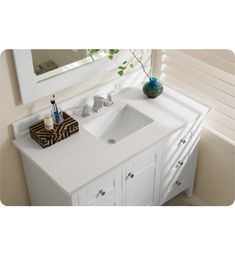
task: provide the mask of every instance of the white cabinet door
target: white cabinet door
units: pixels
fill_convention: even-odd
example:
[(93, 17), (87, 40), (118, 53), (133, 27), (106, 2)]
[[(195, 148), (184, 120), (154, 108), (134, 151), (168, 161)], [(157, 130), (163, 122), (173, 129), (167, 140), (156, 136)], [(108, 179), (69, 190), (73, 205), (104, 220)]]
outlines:
[(142, 206), (153, 205), (154, 201), (154, 184), (155, 166), (155, 162), (152, 163), (145, 168), (138, 171), (134, 171), (130, 172), (126, 171), (125, 182), (125, 196), (126, 205), (129, 206)]
[(121, 167), (115, 169), (87, 185), (82, 189), (78, 191), (78, 197), (79, 205), (84, 206), (112, 206), (121, 205)]
[(123, 196), (124, 205), (131, 206), (145, 206), (154, 204), (154, 186), (155, 182), (156, 158), (156, 148), (152, 148), (143, 152), (132, 159), (126, 164), (126, 168), (124, 172), (123, 181), (124, 185)]

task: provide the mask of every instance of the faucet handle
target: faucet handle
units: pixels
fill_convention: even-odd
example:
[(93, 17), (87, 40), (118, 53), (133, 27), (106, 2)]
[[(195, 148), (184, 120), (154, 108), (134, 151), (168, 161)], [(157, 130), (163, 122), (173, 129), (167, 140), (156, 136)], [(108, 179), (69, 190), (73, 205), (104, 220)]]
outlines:
[(102, 99), (104, 98), (100, 97), (102, 96), (96, 95), (95, 94), (94, 99), (92, 110), (95, 112), (100, 112), (98, 111), (102, 108), (103, 104)]
[(100, 99), (102, 97), (99, 95), (95, 95), (94, 97), (93, 95), (94, 99)]
[(115, 86), (114, 90), (108, 93), (107, 96), (107, 100), (110, 102), (112, 102), (112, 95), (116, 92), (117, 88), (117, 84), (115, 84)]
[(89, 116), (89, 107), (86, 103), (84, 106), (83, 104), (81, 115), (83, 118), (87, 118), (85, 117)]
[(111, 92), (107, 94), (107, 100), (110, 102), (112, 102), (112, 92)]

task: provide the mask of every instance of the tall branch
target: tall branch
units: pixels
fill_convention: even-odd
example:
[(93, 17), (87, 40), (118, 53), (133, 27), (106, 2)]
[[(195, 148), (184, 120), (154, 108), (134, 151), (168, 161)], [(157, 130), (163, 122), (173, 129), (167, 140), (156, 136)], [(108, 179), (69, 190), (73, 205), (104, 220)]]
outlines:
[(151, 78), (149, 74), (147, 73), (143, 64), (136, 55), (135, 52), (129, 49), (129, 50), (137, 61), (138, 61), (142, 68), (144, 72), (149, 79)]

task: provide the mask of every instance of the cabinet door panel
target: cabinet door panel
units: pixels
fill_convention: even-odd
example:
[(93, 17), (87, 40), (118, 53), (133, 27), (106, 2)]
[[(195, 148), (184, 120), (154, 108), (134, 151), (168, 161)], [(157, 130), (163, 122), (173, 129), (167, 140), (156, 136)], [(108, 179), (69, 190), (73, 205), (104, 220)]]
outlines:
[(126, 205), (131, 206), (143, 206), (152, 205), (154, 201), (154, 188), (155, 166), (155, 162), (153, 162), (143, 169), (138, 171), (134, 171), (130, 172), (128, 168), (126, 171), (125, 182), (125, 197)]
[(155, 146), (148, 149), (147, 149), (141, 153), (134, 157), (130, 160), (128, 161), (126, 165), (127, 165), (127, 169), (128, 169), (131, 171), (137, 171), (141, 170), (151, 163), (155, 162), (156, 148)]

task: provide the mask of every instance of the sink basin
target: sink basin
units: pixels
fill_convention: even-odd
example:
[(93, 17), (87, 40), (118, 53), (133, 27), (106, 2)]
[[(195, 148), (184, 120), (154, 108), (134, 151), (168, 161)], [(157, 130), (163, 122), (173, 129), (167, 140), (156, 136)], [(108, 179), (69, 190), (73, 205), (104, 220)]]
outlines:
[(127, 105), (121, 109), (115, 111), (111, 111), (106, 113), (99, 117), (85, 124), (83, 127), (89, 132), (93, 135), (99, 138), (106, 143), (113, 144), (144, 127), (151, 123), (153, 120), (129, 105)]

